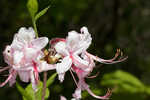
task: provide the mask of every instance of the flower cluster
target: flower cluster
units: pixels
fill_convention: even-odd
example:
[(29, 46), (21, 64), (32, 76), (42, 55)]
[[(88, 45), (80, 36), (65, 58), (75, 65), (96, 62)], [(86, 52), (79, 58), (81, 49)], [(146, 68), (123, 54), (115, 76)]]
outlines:
[(7, 46), (6, 47), (3, 53), (5, 62), (8, 64), (9, 72), (10, 73), (6, 81), (1, 84), (0, 85), (1, 87), (5, 85), (8, 81), (11, 87), (15, 82), (15, 81), (17, 74), (19, 75), (20, 79), (24, 82), (29, 82), (29, 79), (32, 83), (32, 86), (34, 90), (36, 90), (36, 86), (38, 82), (39, 77), (38, 73), (43, 71), (46, 70), (54, 69), (54, 66), (46, 63), (46, 61), (39, 60), (44, 56), (42, 49), (46, 46), (48, 42), (48, 38), (47, 37), (43, 37), (37, 38), (35, 37), (35, 33), (33, 29), (31, 28), (27, 29), (23, 27), (19, 29), (18, 33), (15, 34), (14, 37), (12, 44)]
[[(48, 38), (46, 37), (35, 37), (35, 33), (33, 29), (31, 28), (28, 29), (24, 28), (20, 28), (18, 32), (18, 33), (15, 34), (12, 44), (7, 46), (6, 47), (3, 53), (5, 61), (8, 65), (5, 69), (9, 69), (9, 75), (5, 82), (1, 83), (0, 86), (4, 86), (8, 81), (10, 85), (10, 86), (14, 84), (16, 79), (17, 74), (23, 82), (27, 82), (31, 81), (33, 89), (36, 91), (36, 85), (38, 84), (39, 76), (39, 72), (41, 72), (51, 70), (55, 70), (58, 74), (58, 79), (62, 82), (64, 81), (65, 73), (69, 70), (71, 74), (77, 86), (77, 87), (74, 93), (73, 92), (73, 97), (76, 99), (81, 99), (81, 91), (86, 90), (89, 94), (98, 99), (108, 99), (111, 94), (111, 93), (110, 89), (104, 96), (98, 96), (93, 93), (90, 89), (89, 85), (85, 82), (85, 78), (88, 78), (90, 74), (95, 66), (95, 61), (106, 64), (111, 64), (121, 62), (128, 58), (127, 57), (123, 58), (124, 57), (117, 58), (121, 54), (120, 50), (117, 50), (115, 57), (109, 60), (106, 60), (93, 55), (87, 52), (87, 50), (90, 45), (92, 41), (92, 40), (91, 36), (86, 27), (82, 27), (80, 31), (82, 33), (79, 33), (75, 31), (68, 32), (68, 36), (65, 38), (55, 38), (50, 40), (50, 46), (49, 50), (54, 50), (55, 54), (52, 56), (48, 56), (48, 50), (46, 53), (44, 50), (45, 47), (48, 43)], [(76, 80), (74, 76), (73, 72), (77, 74), (78, 79), (78, 83)], [(49, 63), (49, 58), (51, 61), (55, 60), (59, 60), (59, 62), (55, 61), (53, 63)], [(5, 70), (1, 69), (0, 71)]]

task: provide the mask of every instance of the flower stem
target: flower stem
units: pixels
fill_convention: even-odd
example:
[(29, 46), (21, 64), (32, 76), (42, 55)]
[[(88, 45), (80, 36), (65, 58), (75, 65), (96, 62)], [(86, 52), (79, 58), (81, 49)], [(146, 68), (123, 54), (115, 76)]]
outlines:
[(71, 74), (76, 85), (78, 87), (77, 81), (76, 80), (73, 74), (71, 69), (69, 70)]
[(36, 33), (36, 37), (38, 37), (37, 27), (35, 22), (34, 20), (33, 25)]
[(33, 25), (36, 35), (36, 37), (38, 37), (38, 33), (37, 29), (36, 22), (33, 17), (32, 20)]
[(47, 72), (44, 72), (44, 79), (42, 92), (42, 100), (46, 99), (45, 98), (46, 90), (46, 86), (47, 76)]
[(37, 95), (35, 91), (34, 94), (34, 100), (37, 100)]

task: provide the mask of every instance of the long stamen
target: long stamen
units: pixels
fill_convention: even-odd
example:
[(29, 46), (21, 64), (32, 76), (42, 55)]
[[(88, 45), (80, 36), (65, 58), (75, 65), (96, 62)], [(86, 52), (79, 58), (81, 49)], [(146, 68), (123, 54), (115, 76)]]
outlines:
[(120, 54), (121, 50), (119, 49), (117, 49), (117, 51), (115, 55), (112, 59), (108, 59), (111, 60), (112, 60), (112, 61), (116, 59)]
[(98, 76), (99, 72), (97, 72), (96, 75), (90, 76), (85, 77), (87, 78), (94, 78)]
[(5, 75), (0, 75), (0, 76), (4, 76), (5, 77), (10, 75), (7, 74)]
[(5, 67), (0, 69), (0, 73), (4, 71), (10, 69), (8, 68), (12, 68), (9, 66), (7, 67)]
[[(102, 63), (107, 64), (112, 64), (124, 61), (125, 60), (129, 57), (127, 56), (128, 57), (123, 57), (123, 51), (122, 53), (120, 49), (117, 49), (117, 52), (113, 58), (108, 60), (103, 59), (88, 53), (87, 51), (86, 54), (93, 58), (95, 60)], [(117, 59), (119, 60), (116, 60), (119, 55), (120, 55), (122, 56)]]
[(93, 93), (89, 88), (86, 88), (87, 92), (92, 96), (98, 99), (105, 99), (105, 100), (110, 98), (108, 97), (110, 97), (112, 93), (110, 89), (108, 89), (107, 93), (103, 96), (98, 96)]
[(78, 88), (78, 85), (73, 73), (72, 72), (71, 68), (70, 70), (69, 70), (71, 74), (76, 85)]
[(0, 84), (0, 87), (3, 87), (7, 82), (8, 84), (8, 82), (12, 77), (15, 72), (16, 71), (12, 71), (8, 77), (4, 82)]
[(2, 83), (1, 82), (0, 87), (2, 87), (7, 83), (9, 83), (7, 82), (11, 79), (12, 75), (11, 73), (6, 80)]

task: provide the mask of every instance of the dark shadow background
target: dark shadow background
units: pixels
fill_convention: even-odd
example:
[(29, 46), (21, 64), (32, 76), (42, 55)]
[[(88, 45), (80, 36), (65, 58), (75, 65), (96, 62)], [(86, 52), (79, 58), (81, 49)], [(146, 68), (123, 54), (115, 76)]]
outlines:
[[(123, 70), (137, 77), (144, 85), (149, 86), (150, 84), (150, 30), (150, 0), (50, 0), (39, 0), (39, 10), (41, 10), (50, 4), (52, 4), (46, 15), (42, 16), (38, 22), (38, 30), (41, 36), (46, 36), (50, 39), (56, 37), (66, 37), (68, 31), (75, 30), (80, 31), (81, 26), (87, 26), (92, 36), (92, 44), (88, 50), (91, 53), (100, 57), (107, 59), (111, 58), (115, 53), (117, 48), (121, 48), (124, 53), (124, 55), (128, 55), (129, 59), (124, 62), (118, 64), (110, 65), (102, 65), (98, 63), (96, 69), (93, 73), (100, 72), (99, 76), (94, 79), (88, 79), (86, 83), (93, 84), (92, 87), (107, 90), (99, 84), (103, 75), (104, 75), (110, 72), (113, 72), (119, 69)], [(13, 35), (18, 31), (20, 27), (28, 27), (32, 26), (31, 20), (28, 12), (26, 6), (26, 0), (15, 0), (11, 1), (7, 0), (0, 0), (0, 66), (8, 66), (4, 62), (2, 53), (6, 45), (11, 43), (13, 39)], [(71, 76), (69, 71), (66, 76), (63, 84), (59, 84), (58, 80), (50, 87), (51, 91), (51, 100), (59, 100), (59, 96), (63, 95), (70, 99), (76, 87)], [(21, 96), (14, 85), (12, 88), (7, 86), (0, 88), (0, 94), (1, 100), (22, 100)], [(145, 94), (143, 98), (142, 93), (134, 94), (128, 94), (126, 91), (126, 94), (122, 94), (125, 96), (115, 94), (118, 99), (112, 96), (111, 100), (123, 100), (123, 98), (129, 99), (142, 100), (150, 100), (150, 94)], [(97, 100), (88, 95), (82, 100)], [(1, 75), (0, 77), (0, 81), (3, 82), (5, 77)], [(22, 83), (24, 87), (27, 84)], [(53, 73), (50, 70), (49, 74)], [(98, 94), (103, 96), (103, 93)]]

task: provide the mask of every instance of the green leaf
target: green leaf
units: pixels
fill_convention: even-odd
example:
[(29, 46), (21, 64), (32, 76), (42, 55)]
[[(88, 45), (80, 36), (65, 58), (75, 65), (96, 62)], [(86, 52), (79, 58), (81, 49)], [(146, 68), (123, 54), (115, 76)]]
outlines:
[(33, 20), (33, 17), (34, 19), (36, 12), (37, 14), (38, 8), (38, 4), (37, 0), (28, 0), (27, 5), (28, 10)]
[[(38, 91), (36, 92), (33, 90), (32, 85), (33, 84), (29, 84), (26, 88), (25, 91), (29, 94), (31, 95), (29, 96), (33, 97), (31, 99), (27, 99), (24, 97), (23, 96), (23, 100), (41, 100), (42, 96), (42, 93), (43, 83), (41, 82), (40, 81), (37, 87)], [(50, 92), (48, 88), (46, 88), (46, 93), (45, 98), (46, 100), (49, 96)]]
[(26, 100), (32, 100), (32, 97), (23, 89), (25, 88), (22, 88), (18, 82), (16, 82), (16, 86), (18, 90)]
[(54, 82), (55, 78), (57, 75), (57, 73), (53, 73), (55, 74), (51, 75), (52, 76), (48, 78), (50, 79), (47, 80), (46, 86), (48, 87)]
[(150, 94), (150, 86), (146, 86), (146, 92), (149, 96)]
[(47, 7), (41, 11), (37, 14), (36, 13), (35, 20), (36, 21), (47, 12), (50, 6)]
[(105, 86), (110, 86), (115, 88), (116, 92), (122, 93), (121, 92), (136, 93), (144, 93), (145, 91), (145, 86), (141, 81), (131, 74), (130, 73), (119, 70), (115, 72), (114, 72), (104, 75), (103, 80), (102, 78), (101, 84)]

